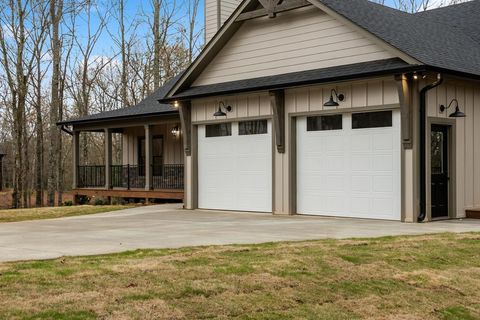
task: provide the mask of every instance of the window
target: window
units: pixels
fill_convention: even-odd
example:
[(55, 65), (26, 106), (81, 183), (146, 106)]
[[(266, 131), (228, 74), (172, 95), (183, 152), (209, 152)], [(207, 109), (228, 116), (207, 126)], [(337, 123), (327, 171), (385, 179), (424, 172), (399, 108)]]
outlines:
[(327, 116), (323, 116), (307, 117), (307, 131), (314, 131), (335, 130), (341, 130), (342, 128), (342, 115), (329, 115)]
[(232, 132), (231, 131), (231, 123), (219, 123), (221, 124), (206, 125), (206, 137), (214, 137), (227, 136), (231, 136)]
[(268, 131), (267, 120), (258, 120), (256, 121), (247, 121), (239, 122), (239, 135), (247, 135), (262, 134), (266, 134)]
[(370, 128), (381, 127), (392, 127), (392, 111), (379, 111), (381, 112), (357, 113), (352, 114), (352, 129)]

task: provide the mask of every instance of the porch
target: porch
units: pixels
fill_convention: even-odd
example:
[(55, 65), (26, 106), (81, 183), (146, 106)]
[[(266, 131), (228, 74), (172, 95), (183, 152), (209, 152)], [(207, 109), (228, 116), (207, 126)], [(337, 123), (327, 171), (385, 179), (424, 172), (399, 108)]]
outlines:
[[(104, 128), (90, 126), (75, 126), (72, 131), (73, 141), (73, 185), (72, 192), (76, 200), (81, 196), (97, 197), (110, 199), (114, 197), (131, 199), (136, 198), (142, 198), (148, 201), (152, 199), (162, 199), (183, 200), (184, 194), (184, 171), (182, 141), (180, 134), (179, 125), (175, 118), (163, 119), (155, 121), (150, 120), (147, 124), (133, 123), (122, 123), (110, 124)], [(92, 156), (88, 154), (96, 149), (90, 146), (85, 136), (88, 132), (96, 134), (98, 140), (103, 140), (103, 145), (100, 149), (100, 162), (98, 154), (92, 164)], [(117, 145), (113, 146), (112, 137), (116, 133), (115, 140)]]

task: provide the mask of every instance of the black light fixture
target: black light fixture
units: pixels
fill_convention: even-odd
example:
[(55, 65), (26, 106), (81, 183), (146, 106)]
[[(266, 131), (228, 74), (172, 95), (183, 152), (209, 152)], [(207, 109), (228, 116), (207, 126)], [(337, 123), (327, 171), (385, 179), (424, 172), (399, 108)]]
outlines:
[(451, 105), (454, 103), (456, 104), (455, 111), (449, 115), (449, 117), (456, 118), (466, 117), (465, 112), (464, 114), (461, 110), (460, 112), (459, 104), (457, 99), (453, 99), (446, 108), (445, 105), (440, 105), (440, 112), (443, 113), (443, 112), (453, 106)]
[[(219, 102), (218, 111), (215, 112), (213, 116), (216, 117), (222, 117), (228, 115), (225, 113), (227, 112), (231, 112), (232, 111), (232, 107), (229, 105), (224, 105), (226, 104), (222, 101)], [(224, 112), (223, 110), (222, 112), (222, 106), (223, 108), (226, 112)]]
[[(345, 97), (344, 94), (337, 94), (337, 90), (333, 89), (331, 91), (330, 100), (325, 103), (324, 104), (325, 107), (338, 107), (339, 105), (338, 101), (344, 101)], [(337, 101), (334, 100), (334, 94), (335, 96)]]

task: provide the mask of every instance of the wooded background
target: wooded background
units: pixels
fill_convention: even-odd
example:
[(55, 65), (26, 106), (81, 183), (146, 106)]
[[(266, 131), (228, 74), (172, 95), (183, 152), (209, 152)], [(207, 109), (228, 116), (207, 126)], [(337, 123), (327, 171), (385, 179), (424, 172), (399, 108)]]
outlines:
[[(61, 120), (135, 105), (171, 78), (186, 68), (203, 46), (203, 3), (198, 0), (113, 0), (0, 0), (0, 143), (7, 155), (4, 161), (4, 185), (12, 190), (12, 208), (63, 204), (63, 192), (69, 189), (72, 179), (71, 138), (61, 132), (56, 123)], [(83, 164), (103, 164), (103, 134), (92, 134), (81, 135), (81, 160)], [(453, 3), (465, 2), (461, 0), (374, 0), (379, 3), (394, 6), (409, 13)], [(114, 161), (120, 162), (121, 138), (114, 135)]]

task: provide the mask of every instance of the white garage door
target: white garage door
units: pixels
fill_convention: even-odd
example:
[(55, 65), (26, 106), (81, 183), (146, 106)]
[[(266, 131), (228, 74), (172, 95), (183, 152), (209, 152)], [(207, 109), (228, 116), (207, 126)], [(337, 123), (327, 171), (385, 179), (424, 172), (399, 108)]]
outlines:
[(401, 219), (400, 143), (400, 113), (396, 111), (382, 111), (380, 112), (360, 113), (299, 118), (297, 124), (297, 212), (303, 214), (399, 220)]
[(198, 194), (199, 208), (212, 209), (267, 212), (272, 212), (272, 131), (270, 121), (263, 120), (204, 125), (198, 127)]

